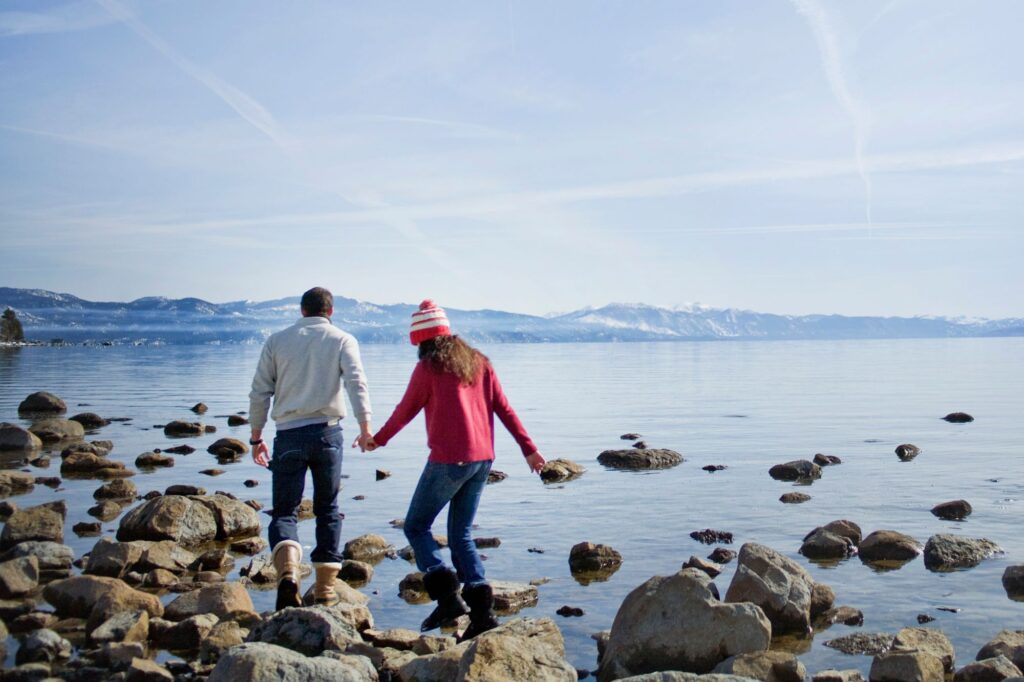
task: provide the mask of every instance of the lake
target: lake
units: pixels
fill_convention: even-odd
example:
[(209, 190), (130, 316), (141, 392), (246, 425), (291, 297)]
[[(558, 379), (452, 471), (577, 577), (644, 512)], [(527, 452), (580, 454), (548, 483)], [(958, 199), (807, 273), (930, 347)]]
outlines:
[[(483, 550), (489, 579), (525, 582), (544, 577), (539, 604), (520, 615), (553, 617), (564, 634), (569, 661), (579, 668), (596, 668), (596, 648), (590, 634), (609, 628), (623, 596), (651, 576), (672, 574), (692, 555), (704, 557), (713, 549), (689, 538), (690, 531), (709, 528), (733, 532), (736, 551), (747, 540), (766, 544), (794, 559), (836, 592), (836, 603), (864, 610), (863, 628), (836, 625), (819, 633), (801, 658), (811, 673), (830, 667), (868, 671), (871, 657), (846, 656), (821, 644), (849, 632), (891, 632), (917, 624), (917, 614), (929, 614), (956, 645), (958, 668), (973, 659), (978, 649), (1002, 629), (1024, 628), (1024, 603), (1008, 600), (1000, 581), (1006, 565), (1024, 563), (1024, 419), (1024, 339), (997, 339), (496, 345), (481, 347), (491, 358), (513, 406), (547, 459), (568, 458), (588, 468), (581, 479), (547, 486), (529, 472), (513, 440), (498, 426), (496, 467), (509, 478), (486, 489), (477, 520), (479, 537), (500, 537), (501, 547)], [(109, 425), (89, 437), (113, 440), (112, 457), (132, 465), (137, 454), (173, 444), (156, 426), (174, 419), (196, 420), (188, 408), (200, 400), (210, 407), (202, 422), (217, 426), (217, 433), (184, 441), (198, 448), (196, 454), (175, 457), (176, 467), (133, 477), (141, 493), (189, 482), (270, 505), (270, 473), (245, 459), (214, 479), (197, 473), (218, 463), (204, 448), (219, 436), (248, 437), (248, 427), (227, 427), (225, 416), (248, 409), (248, 390), (260, 348), (251, 346), (0, 348), (0, 420), (29, 425), (17, 415), (17, 404), (32, 391), (48, 390), (67, 400), (70, 414), (86, 411), (133, 420)], [(867, 533), (882, 528), (908, 533), (921, 542), (940, 531), (989, 538), (1006, 552), (967, 571), (929, 573), (920, 558), (897, 570), (878, 572), (854, 557), (833, 567), (817, 566), (798, 554), (803, 536), (835, 518), (853, 520)], [(345, 514), (343, 541), (365, 533), (378, 533), (400, 548), (407, 542), (388, 522), (403, 515), (426, 456), (422, 415), (386, 447), (371, 454), (347, 449), (341, 506)], [(378, 428), (404, 391), (416, 354), (411, 346), (364, 345), (363, 352)], [(378, 628), (416, 628), (430, 607), (408, 605), (398, 598), (398, 582), (416, 567), (402, 560), (385, 560), (365, 588)], [(649, 446), (677, 450), (687, 461), (673, 469), (642, 473), (605, 470), (595, 459), (603, 450), (630, 446), (619, 435), (638, 431)], [(65, 540), (80, 557), (97, 539), (76, 537), (69, 529), (85, 515), (99, 481), (66, 480), (59, 491), (39, 486), (30, 494), (11, 498), (21, 507), (65, 497), (70, 507)], [(579, 585), (568, 572), (569, 549), (581, 540), (611, 545), (624, 555), (623, 567), (606, 582)], [(774, 481), (767, 474), (772, 465), (821, 452), (843, 459), (809, 487)], [(962, 522), (941, 521), (928, 511), (934, 504), (962, 497), (972, 503), (974, 514)], [(924, 452), (912, 462), (899, 462), (893, 450), (900, 443), (915, 443)], [(975, 423), (950, 425), (940, 418), (953, 410), (972, 413)], [(813, 497), (802, 505), (781, 504), (779, 495), (799, 490)], [(252, 592), (258, 610), (273, 608), (273, 592)], [(565, 619), (554, 614), (563, 604), (583, 608), (585, 616)], [(732, 561), (715, 581), (724, 595), (736, 566)], [(314, 521), (300, 522), (301, 543), (312, 546)], [(59, 455), (47, 470), (32, 469), (40, 476), (59, 474)], [(715, 474), (700, 469), (708, 463), (728, 466)], [(385, 481), (374, 480), (378, 467), (393, 472)], [(358, 430), (348, 423), (345, 436), (350, 443)], [(261, 482), (255, 489), (242, 486), (246, 478)], [(239, 557), (231, 579), (249, 558)], [(443, 517), (434, 529), (444, 534)], [(103, 525), (112, 534), (116, 521)]]

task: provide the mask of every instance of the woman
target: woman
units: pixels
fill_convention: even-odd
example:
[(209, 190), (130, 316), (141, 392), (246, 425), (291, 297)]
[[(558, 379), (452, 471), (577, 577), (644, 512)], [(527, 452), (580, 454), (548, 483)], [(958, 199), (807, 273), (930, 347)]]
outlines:
[[(445, 311), (426, 299), (413, 315), (410, 339), (418, 348), (419, 359), (407, 389), (391, 417), (366, 446), (371, 450), (385, 445), (424, 408), (430, 454), (411, 501), (403, 530), (415, 553), (417, 566), (424, 574), (424, 585), (431, 599), (438, 604), (422, 624), (421, 631), (431, 630), (468, 612), (471, 620), (462, 640), (498, 626), (493, 610), (493, 594), (471, 535), (471, 527), (494, 457), (493, 416), (497, 415), (519, 445), (532, 472), (539, 473), (545, 462), (508, 402), (488, 358), (451, 333)], [(431, 531), (432, 523), (445, 505), (449, 503), (448, 536), (454, 571), (445, 565)], [(459, 583), (465, 584), (460, 597)]]

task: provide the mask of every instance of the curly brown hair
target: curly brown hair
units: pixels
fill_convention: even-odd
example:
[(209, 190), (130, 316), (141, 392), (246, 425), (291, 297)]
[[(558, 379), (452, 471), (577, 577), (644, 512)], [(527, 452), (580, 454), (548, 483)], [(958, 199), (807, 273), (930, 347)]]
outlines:
[(456, 335), (441, 335), (420, 343), (418, 353), (420, 360), (426, 360), (432, 370), (440, 373), (447, 372), (456, 375), (465, 386), (474, 384), (489, 361), (486, 356)]

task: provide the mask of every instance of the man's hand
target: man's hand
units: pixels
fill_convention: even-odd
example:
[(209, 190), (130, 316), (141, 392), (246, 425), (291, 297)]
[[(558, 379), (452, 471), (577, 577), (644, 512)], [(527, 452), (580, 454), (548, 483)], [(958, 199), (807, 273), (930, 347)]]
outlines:
[(252, 458), (256, 464), (263, 467), (267, 467), (270, 459), (270, 453), (266, 442), (261, 442), (253, 447)]
[(526, 456), (526, 460), (531, 472), (539, 474), (546, 462), (545, 457), (538, 451)]
[(371, 451), (377, 447), (375, 443), (372, 448), (367, 447), (367, 443), (373, 441), (371, 424), (368, 420), (360, 423), (360, 434), (352, 444), (351, 448), (359, 447), (362, 452)]

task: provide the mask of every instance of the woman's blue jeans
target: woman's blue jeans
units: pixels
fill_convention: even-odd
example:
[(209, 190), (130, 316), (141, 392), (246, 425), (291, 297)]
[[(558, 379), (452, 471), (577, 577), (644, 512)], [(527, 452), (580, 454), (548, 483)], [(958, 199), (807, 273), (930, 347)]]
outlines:
[(311, 472), (313, 485), (313, 510), (316, 520), (316, 545), (311, 555), (311, 561), (330, 563), (342, 561), (339, 545), (343, 521), (337, 505), (342, 465), (343, 439), (340, 425), (317, 424), (277, 432), (273, 445), (273, 455), (269, 465), (272, 475), (272, 491), (273, 507), (268, 532), (270, 547), (274, 547), (282, 540), (298, 540), (297, 525), (297, 512), (302, 499), (307, 469)]
[(484, 568), (471, 535), (471, 529), (492, 462), (492, 460), (459, 464), (427, 463), (422, 473), (405, 518), (404, 532), (414, 552), (418, 570), (425, 572), (438, 569), (444, 565), (439, 546), (432, 536), (431, 527), (435, 519), (445, 505), (449, 503), (448, 522), (448, 538), (453, 564), (461, 582), (468, 586), (485, 582)]

